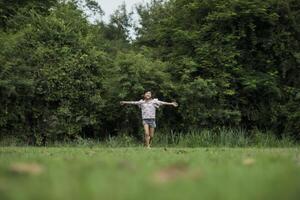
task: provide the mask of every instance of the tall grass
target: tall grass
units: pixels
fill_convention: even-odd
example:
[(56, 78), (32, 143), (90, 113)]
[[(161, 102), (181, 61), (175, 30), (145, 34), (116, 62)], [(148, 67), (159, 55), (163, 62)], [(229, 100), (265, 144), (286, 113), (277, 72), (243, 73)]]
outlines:
[[(237, 129), (229, 128), (219, 128), (214, 130), (205, 129), (201, 130), (193, 130), (186, 132), (180, 132), (168, 131), (164, 130), (155, 133), (153, 144), (154, 147), (192, 147), (190, 148), (199, 147), (290, 147), (298, 145), (292, 138), (286, 137), (280, 139), (270, 132), (263, 132), (258, 130), (250, 132), (245, 130), (241, 128)], [(80, 142), (72, 143), (69, 145), (74, 146), (90, 146), (117, 147), (132, 147), (143, 146), (143, 141), (142, 137), (137, 138), (126, 134), (120, 134), (117, 136), (109, 137), (103, 141), (87, 140), (81, 139)], [(141, 131), (141, 135), (143, 134)]]
[[(153, 146), (158, 147), (290, 147), (299, 145), (299, 143), (289, 137), (278, 138), (275, 135), (268, 131), (264, 132), (257, 130), (250, 132), (241, 128), (237, 129), (229, 128), (219, 128), (212, 130), (208, 129), (198, 130), (193, 130), (186, 132), (176, 132), (163, 130), (155, 133), (155, 136), (153, 142)], [(143, 145), (142, 137), (137, 138), (124, 133), (117, 136), (109, 136), (104, 140), (84, 139), (80, 137), (73, 141), (63, 142), (58, 141), (48, 146), (68, 146), (75, 147), (73, 146), (86, 147), (100, 146), (107, 147), (135, 147)], [(20, 139), (8, 138), (0, 138), (0, 146), (26, 146)], [(143, 135), (142, 131), (140, 135)]]
[(169, 134), (163, 133), (157, 133), (155, 137), (155, 144), (159, 146), (190, 147), (248, 147), (252, 146), (259, 147), (289, 147), (297, 145), (296, 141), (289, 137), (285, 137), (280, 139), (273, 134), (269, 132), (256, 131), (251, 133), (241, 128), (237, 129), (227, 128), (218, 128), (220, 129), (212, 130), (205, 129), (201, 130), (193, 130), (186, 133), (178, 133), (170, 132)]

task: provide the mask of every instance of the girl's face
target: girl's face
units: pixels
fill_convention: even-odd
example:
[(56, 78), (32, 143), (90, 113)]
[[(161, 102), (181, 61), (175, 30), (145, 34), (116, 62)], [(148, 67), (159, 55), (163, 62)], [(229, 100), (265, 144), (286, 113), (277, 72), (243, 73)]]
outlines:
[(144, 98), (147, 100), (151, 99), (152, 95), (150, 91), (148, 93), (147, 91), (144, 95)]

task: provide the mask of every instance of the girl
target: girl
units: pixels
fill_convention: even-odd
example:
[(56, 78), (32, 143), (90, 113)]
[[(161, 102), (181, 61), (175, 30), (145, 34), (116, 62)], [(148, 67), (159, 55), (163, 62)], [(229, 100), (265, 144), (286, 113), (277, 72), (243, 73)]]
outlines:
[(138, 105), (141, 109), (142, 113), (142, 118), (145, 134), (145, 147), (150, 148), (151, 143), (154, 135), (154, 131), (156, 126), (155, 120), (156, 108), (158, 108), (162, 105), (170, 105), (176, 107), (179, 105), (175, 102), (170, 103), (166, 102), (160, 101), (157, 99), (153, 99), (150, 91), (148, 91), (144, 93), (144, 99), (139, 101), (121, 101), (120, 103), (121, 105), (128, 104)]

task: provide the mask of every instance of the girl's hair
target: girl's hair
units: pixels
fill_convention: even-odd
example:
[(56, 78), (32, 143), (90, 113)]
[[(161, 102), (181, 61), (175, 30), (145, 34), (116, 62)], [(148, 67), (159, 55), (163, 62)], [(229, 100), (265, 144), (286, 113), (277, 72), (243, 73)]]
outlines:
[(155, 97), (154, 96), (154, 95), (150, 90), (146, 90), (146, 92), (145, 90), (142, 96), (143, 99), (145, 99), (145, 94), (148, 92), (152, 93), (151, 94), (151, 98)]

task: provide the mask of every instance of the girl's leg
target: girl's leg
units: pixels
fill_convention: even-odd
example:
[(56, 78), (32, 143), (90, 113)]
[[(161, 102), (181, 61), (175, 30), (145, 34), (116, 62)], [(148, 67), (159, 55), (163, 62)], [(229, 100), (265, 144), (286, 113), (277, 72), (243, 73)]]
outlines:
[(150, 147), (150, 136), (149, 125), (148, 124), (144, 124), (144, 129), (145, 133), (144, 138), (145, 136), (145, 145), (146, 147)]
[(151, 127), (149, 129), (151, 130), (149, 131), (150, 139), (149, 143), (151, 146), (152, 141), (154, 136), (155, 128)]

